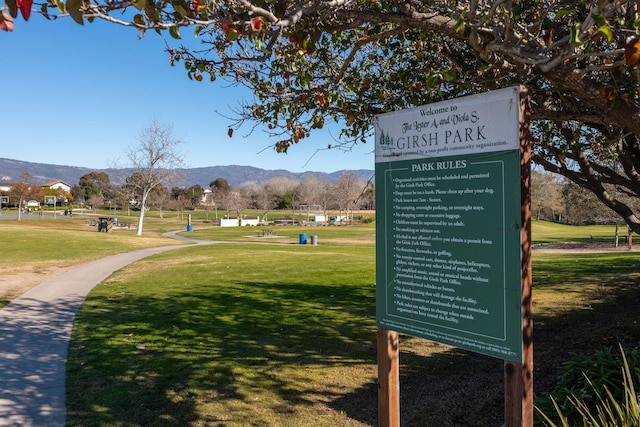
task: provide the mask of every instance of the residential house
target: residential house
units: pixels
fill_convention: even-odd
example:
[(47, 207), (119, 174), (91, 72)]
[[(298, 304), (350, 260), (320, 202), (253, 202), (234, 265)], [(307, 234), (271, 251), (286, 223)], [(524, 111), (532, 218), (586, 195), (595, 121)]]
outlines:
[(71, 189), (71, 185), (70, 185), (63, 181), (59, 180), (56, 180), (48, 182), (41, 186), (44, 188), (51, 189), (60, 189), (68, 193), (70, 193)]

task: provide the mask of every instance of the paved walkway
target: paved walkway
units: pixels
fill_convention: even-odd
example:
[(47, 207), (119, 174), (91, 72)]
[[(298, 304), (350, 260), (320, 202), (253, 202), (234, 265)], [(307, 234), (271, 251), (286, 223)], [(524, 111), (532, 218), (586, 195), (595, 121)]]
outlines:
[[(115, 271), (133, 262), (154, 254), (185, 247), (179, 245), (145, 249), (112, 256), (86, 264), (59, 275), (33, 288), (0, 310), (0, 426), (56, 427), (65, 425), (66, 419), (65, 384), (65, 364), (74, 317), (89, 291)], [(214, 242), (197, 241), (186, 238), (176, 237), (174, 233), (169, 233), (173, 237), (202, 244)]]

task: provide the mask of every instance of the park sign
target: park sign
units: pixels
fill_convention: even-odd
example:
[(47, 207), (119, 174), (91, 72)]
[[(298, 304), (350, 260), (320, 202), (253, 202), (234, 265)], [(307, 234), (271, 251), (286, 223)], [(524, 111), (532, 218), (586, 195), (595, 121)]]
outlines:
[(523, 229), (521, 175), (522, 99), (525, 88), (518, 86), (379, 115), (375, 119), (376, 195), (377, 217), (376, 243), (377, 267), (377, 328), (428, 339), (520, 364), (523, 357), (522, 234)]

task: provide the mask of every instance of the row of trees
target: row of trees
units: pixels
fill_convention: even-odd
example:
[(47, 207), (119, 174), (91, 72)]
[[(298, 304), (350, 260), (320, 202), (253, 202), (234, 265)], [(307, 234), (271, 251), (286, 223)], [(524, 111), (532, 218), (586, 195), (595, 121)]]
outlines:
[(337, 210), (347, 214), (354, 209), (375, 209), (375, 190), (372, 183), (349, 172), (344, 172), (338, 180), (330, 182), (322, 181), (312, 176), (306, 176), (300, 181), (284, 177), (275, 177), (264, 183), (258, 183), (253, 181), (245, 182), (232, 189), (223, 179), (219, 178), (210, 184), (212, 190), (205, 199), (205, 206), (221, 207), (228, 212), (235, 212), (239, 217), (244, 209), (257, 209), (262, 211), (264, 218), (268, 219), (268, 211), (275, 209), (289, 209), (294, 210), (304, 206), (319, 206), (326, 217), (326, 210)]
[[(355, 209), (375, 209), (375, 189), (373, 183), (346, 171), (338, 180), (329, 182), (320, 180), (312, 175), (299, 180), (283, 177), (275, 177), (263, 183), (248, 181), (233, 187), (223, 178), (218, 178), (210, 182), (208, 190), (197, 184), (187, 187), (174, 186), (170, 188), (160, 185), (154, 186), (147, 195), (145, 208), (154, 207), (161, 212), (166, 209), (181, 212), (200, 208), (222, 213), (241, 216), (243, 211), (248, 209), (261, 211), (265, 221), (270, 210), (295, 210), (303, 206), (320, 206), (326, 216), (326, 210), (345, 212)], [(42, 201), (47, 196), (55, 196), (58, 205), (116, 209), (141, 209), (142, 190), (144, 179), (139, 171), (124, 179), (124, 185), (115, 185), (106, 172), (93, 172), (83, 175), (69, 193), (59, 189), (46, 189), (32, 183), (32, 177), (26, 171), (19, 182), (14, 184), (9, 192), (1, 195), (9, 197), (8, 205), (23, 207), (28, 200)], [(620, 216), (600, 202), (594, 194), (570, 181), (549, 173), (533, 170), (532, 175), (532, 209), (536, 218), (578, 225), (586, 224), (616, 223)], [(634, 209), (639, 201), (628, 195), (616, 194)], [(615, 194), (619, 191), (612, 186), (607, 190)]]
[[(296, 210), (304, 206), (320, 206), (325, 216), (328, 210), (347, 213), (355, 209), (375, 210), (375, 189), (373, 183), (346, 171), (338, 180), (327, 182), (312, 176), (307, 176), (300, 180), (283, 177), (275, 177), (263, 183), (248, 181), (233, 187), (223, 178), (218, 178), (210, 182), (208, 189), (196, 184), (189, 187), (173, 187), (157, 186), (148, 194), (146, 206), (158, 209), (162, 214), (163, 210), (181, 212), (198, 209), (206, 209), (221, 214), (242, 216), (243, 210), (260, 210), (266, 221), (271, 210)], [(21, 181), (13, 185), (10, 192), (1, 195), (9, 196), (9, 205), (22, 206), (29, 200), (43, 201), (46, 196), (55, 196), (58, 205), (116, 209), (139, 210), (141, 197), (139, 182), (141, 178), (139, 173), (135, 173), (125, 179), (123, 185), (117, 185), (111, 181), (109, 175), (103, 172), (92, 172), (81, 177), (77, 185), (73, 186), (70, 193), (60, 190), (45, 189), (31, 183), (31, 175), (24, 173)], [(534, 216), (538, 219), (556, 221), (575, 225), (590, 224), (617, 223), (621, 218), (597, 199), (593, 193), (571, 182), (549, 173), (533, 170), (532, 175), (532, 207)], [(637, 201), (627, 195), (626, 203), (636, 207)], [(616, 192), (616, 188), (609, 188), (610, 192)]]
[[(375, 209), (374, 188), (372, 183), (346, 171), (337, 181), (326, 182), (311, 176), (304, 177), (301, 181), (284, 177), (275, 177), (264, 183), (248, 181), (233, 187), (223, 178), (218, 178), (210, 182), (208, 190), (198, 184), (187, 187), (174, 186), (170, 188), (160, 185), (154, 187), (147, 196), (145, 207), (153, 207), (161, 212), (167, 209), (180, 212), (201, 208), (241, 216), (243, 211), (249, 209), (260, 210), (266, 219), (270, 210), (277, 209), (297, 209), (302, 205), (320, 205), (325, 211), (329, 209), (347, 212), (354, 209)], [(93, 207), (128, 209), (141, 207), (140, 174), (135, 173), (125, 179), (123, 185), (115, 185), (105, 172), (92, 172), (81, 177), (78, 184), (71, 189), (75, 203)]]

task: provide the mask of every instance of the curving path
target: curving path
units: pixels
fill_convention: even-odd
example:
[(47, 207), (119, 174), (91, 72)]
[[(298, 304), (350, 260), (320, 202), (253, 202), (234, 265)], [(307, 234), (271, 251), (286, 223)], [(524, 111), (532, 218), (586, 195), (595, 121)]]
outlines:
[[(152, 255), (184, 247), (179, 245), (150, 248), (116, 255), (82, 265), (48, 280), (26, 292), (0, 310), (0, 426), (64, 427), (66, 420), (65, 383), (65, 364), (74, 317), (89, 291), (115, 271), (133, 262)], [(199, 244), (210, 244), (215, 242), (190, 239), (171, 232), (166, 236)]]

